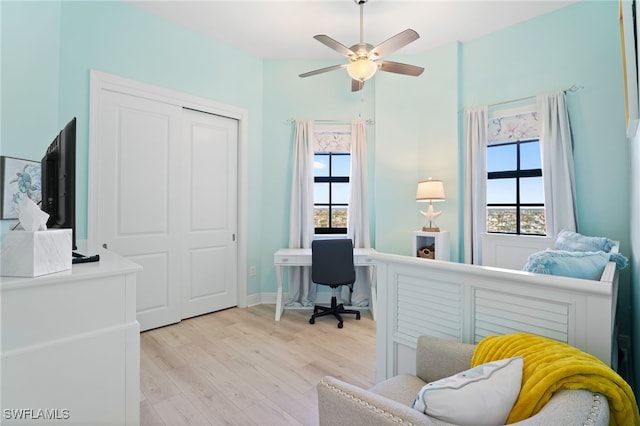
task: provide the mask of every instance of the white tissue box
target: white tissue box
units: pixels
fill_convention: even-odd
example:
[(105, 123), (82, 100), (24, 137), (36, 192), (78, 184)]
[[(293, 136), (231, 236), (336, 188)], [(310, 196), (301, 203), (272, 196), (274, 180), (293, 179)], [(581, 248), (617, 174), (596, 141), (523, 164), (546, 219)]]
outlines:
[(29, 231), (17, 230), (8, 232), (2, 243), (0, 276), (33, 277), (72, 269), (72, 229), (51, 229), (43, 231)]

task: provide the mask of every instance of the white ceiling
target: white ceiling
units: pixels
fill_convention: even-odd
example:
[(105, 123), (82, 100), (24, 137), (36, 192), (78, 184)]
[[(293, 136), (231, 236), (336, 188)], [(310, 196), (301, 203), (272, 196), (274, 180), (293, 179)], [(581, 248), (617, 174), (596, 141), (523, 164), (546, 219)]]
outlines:
[[(213, 38), (225, 44), (262, 58), (340, 58), (340, 55), (312, 38), (315, 34), (325, 34), (349, 47), (359, 42), (359, 27), (360, 23), (359, 6), (352, 0), (331, 1), (327, 0), (250, 1), (240, 0), (230, 1), (208, 0), (193, 1), (177, 0), (122, 0), (143, 10)], [(495, 0), (491, 1), (471, 0), (414, 0), (406, 1), (370, 0), (364, 7), (364, 41), (374, 46), (405, 29), (412, 28), (420, 34), (420, 38), (399, 50), (397, 54), (415, 54), (458, 41), (464, 42), (568, 5), (579, 0)]]

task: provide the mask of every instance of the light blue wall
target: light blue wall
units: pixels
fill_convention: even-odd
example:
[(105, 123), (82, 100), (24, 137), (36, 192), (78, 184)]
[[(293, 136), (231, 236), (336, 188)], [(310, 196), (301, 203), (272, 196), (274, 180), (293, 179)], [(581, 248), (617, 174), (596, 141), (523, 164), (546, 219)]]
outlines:
[[(262, 218), (262, 258), (259, 267), (263, 292), (275, 292), (276, 286), (275, 271), (273, 265), (273, 253), (279, 248), (288, 246), (289, 228), (289, 208), (291, 188), (294, 124), (289, 119), (308, 119), (349, 120), (359, 116), (364, 119), (374, 119), (373, 101), (375, 94), (374, 85), (366, 83), (363, 92), (352, 93), (350, 89), (350, 79), (346, 71), (340, 70), (303, 79), (298, 77), (300, 73), (340, 63), (341, 59), (337, 56), (336, 60), (267, 60), (264, 64), (264, 115), (263, 138), (264, 143), (262, 168), (263, 206), (259, 213)], [(373, 158), (375, 158), (375, 134), (373, 126), (367, 126), (367, 134), (370, 141), (368, 153), (370, 160), (369, 174), (373, 176)]]
[[(630, 248), (629, 225), (629, 179), (628, 144), (625, 137), (624, 102), (617, 2), (605, 1), (588, 1), (574, 5), (464, 44), (462, 50), (462, 91), (463, 106), (468, 107), (495, 103), (567, 88), (575, 84), (585, 88), (567, 95), (573, 139), (578, 213), (578, 231), (587, 235), (606, 236), (620, 241), (621, 252), (628, 255)], [(621, 273), (619, 304), (619, 314), (621, 333), (630, 334), (630, 282), (628, 269)]]
[[(0, 2), (2, 66), (1, 75), (1, 117), (0, 154), (39, 162), (48, 146), (60, 130), (58, 109), (59, 97), (58, 82), (59, 78), (60, 14), (60, 4), (56, 2)], [(3, 233), (9, 228), (15, 225), (16, 221), (0, 221)]]
[[(449, 230), (453, 242), (457, 239), (459, 199), (457, 110), (458, 106), (458, 43), (433, 50), (423, 55), (412, 57), (399, 57), (395, 60), (425, 67), (422, 77), (414, 78), (385, 73), (376, 76), (376, 145), (377, 149), (375, 182), (376, 192), (376, 248), (381, 251), (410, 255), (413, 244), (413, 232), (421, 229), (425, 221), (418, 211), (428, 209), (427, 204), (420, 204), (415, 201), (417, 182), (429, 178), (442, 179), (445, 189), (446, 201), (434, 204), (434, 210), (443, 212), (436, 223), (443, 230)], [(458, 245), (453, 243), (451, 254), (453, 260), (458, 260)]]
[[(375, 244), (379, 250), (409, 255), (412, 233), (424, 223), (414, 196), (417, 181), (430, 176), (443, 179), (448, 199), (435, 208), (444, 211), (437, 224), (452, 232), (452, 259), (461, 258), (460, 183), (462, 160), (460, 121), (464, 107), (495, 103), (579, 85), (585, 88), (568, 96), (574, 137), (580, 232), (620, 239), (622, 253), (630, 253), (629, 177), (628, 147), (624, 135), (624, 108), (616, 1), (585, 1), (470, 42), (451, 44), (423, 54), (389, 59), (425, 66), (426, 71), (419, 79), (380, 72), (361, 94), (351, 94), (347, 76), (339, 71), (300, 80), (296, 74), (340, 62), (320, 60), (260, 60), (142, 12), (122, 2), (0, 2), (2, 25), (2, 155), (39, 159), (56, 132), (74, 115), (79, 119), (78, 219), (80, 236), (86, 236), (89, 91), (89, 69), (94, 69), (242, 107), (249, 111), (249, 265), (257, 266), (258, 276), (249, 278), (248, 294), (276, 291), (272, 252), (287, 244), (293, 125), (285, 121), (291, 118), (348, 119), (358, 115), (375, 120), (375, 126), (369, 126), (371, 193)], [(622, 273), (620, 316), (624, 333), (632, 330), (630, 299), (629, 272)]]
[[(39, 159), (56, 132), (73, 116), (77, 116), (77, 230), (79, 238), (87, 238), (87, 179), (89, 119), (89, 74), (93, 69), (214, 100), (248, 110), (249, 119), (248, 139), (249, 147), (249, 211), (258, 212), (261, 208), (261, 199), (252, 195), (260, 193), (262, 158), (262, 60), (228, 47), (141, 11), (123, 2), (38, 2), (2, 3), (3, 13), (2, 43), (3, 75), (2, 155), (13, 155)], [(261, 222), (258, 213), (249, 215), (249, 234), (259, 237)], [(255, 263), (261, 256), (260, 244), (250, 244), (248, 256), (249, 263)], [(260, 283), (257, 277), (249, 277), (248, 294), (260, 292)], [(24, 65), (15, 60), (25, 56)], [(26, 136), (21, 135), (26, 128)]]
[(577, 190), (579, 230), (585, 234), (604, 235), (620, 240), (622, 252), (629, 251), (628, 227), (629, 219), (629, 207), (627, 196), (629, 170), (627, 162), (628, 146), (625, 139), (624, 120), (624, 105), (618, 19), (618, 7), (616, 2), (583, 2), (545, 16), (465, 44), (463, 48), (463, 85), (462, 89), (464, 106), (487, 104), (567, 88), (574, 84), (585, 86), (582, 90), (567, 95), (574, 145), (574, 153)]
[[(632, 361), (635, 367), (634, 376), (635, 384), (640, 384), (640, 276), (640, 132), (638, 132), (635, 137), (629, 141), (631, 149), (630, 159), (631, 167), (630, 194), (630, 202), (631, 206), (630, 213), (632, 219), (630, 228), (631, 242), (631, 251), (630, 255), (631, 275), (631, 324)], [(636, 391), (636, 399), (638, 400), (640, 396), (637, 386), (633, 386)]]

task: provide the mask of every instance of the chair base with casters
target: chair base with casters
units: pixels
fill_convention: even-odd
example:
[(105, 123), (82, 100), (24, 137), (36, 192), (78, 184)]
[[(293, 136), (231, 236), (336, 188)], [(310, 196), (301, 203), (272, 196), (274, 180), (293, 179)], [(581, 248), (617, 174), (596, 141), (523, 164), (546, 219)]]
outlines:
[(332, 287), (332, 291), (331, 306), (329, 307), (314, 305), (314, 311), (309, 321), (310, 324), (314, 324), (316, 318), (325, 316), (332, 315), (339, 321), (337, 327), (339, 328), (343, 328), (343, 320), (340, 314), (356, 314), (356, 320), (361, 320), (361, 315), (359, 310), (351, 310), (345, 309), (343, 304), (337, 304), (336, 287)]

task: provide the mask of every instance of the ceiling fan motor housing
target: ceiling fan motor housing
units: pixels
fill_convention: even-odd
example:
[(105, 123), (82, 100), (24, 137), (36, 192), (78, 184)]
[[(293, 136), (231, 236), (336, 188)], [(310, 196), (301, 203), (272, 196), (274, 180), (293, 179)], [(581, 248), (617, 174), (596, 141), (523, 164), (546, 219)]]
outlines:
[[(349, 57), (352, 61), (365, 58), (369, 58), (369, 54), (374, 47), (373, 45), (366, 43), (359, 43), (350, 47), (350, 50), (356, 54)], [(372, 60), (377, 58), (373, 57)]]

